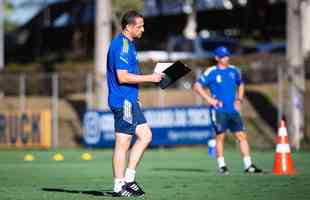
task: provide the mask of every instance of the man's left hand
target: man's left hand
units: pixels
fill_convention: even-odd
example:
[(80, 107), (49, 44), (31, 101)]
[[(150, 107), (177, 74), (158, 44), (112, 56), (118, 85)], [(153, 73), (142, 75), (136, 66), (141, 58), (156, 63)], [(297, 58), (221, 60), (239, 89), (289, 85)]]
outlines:
[(241, 110), (241, 106), (242, 100), (238, 99), (236, 99), (234, 103), (235, 108), (238, 112), (239, 111)]

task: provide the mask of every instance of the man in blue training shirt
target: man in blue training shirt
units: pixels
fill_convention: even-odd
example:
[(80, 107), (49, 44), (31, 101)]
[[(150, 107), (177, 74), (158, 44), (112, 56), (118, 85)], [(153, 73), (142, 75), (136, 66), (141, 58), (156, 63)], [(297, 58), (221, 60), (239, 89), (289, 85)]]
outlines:
[[(109, 106), (114, 115), (115, 139), (115, 144), (113, 156), (114, 196), (143, 196), (144, 192), (135, 180), (136, 169), (146, 148), (151, 141), (152, 135), (151, 131), (140, 108), (138, 97), (139, 83), (148, 82), (158, 83), (163, 78), (163, 74), (158, 74), (140, 75), (140, 71), (135, 46), (132, 40), (140, 38), (144, 30), (144, 21), (142, 16), (135, 11), (127, 11), (124, 15), (121, 22), (122, 32), (115, 37), (112, 41), (108, 51), (107, 74), (108, 87), (109, 91), (108, 100)], [(127, 153), (134, 135), (136, 136), (136, 142), (132, 147), (129, 156), (126, 169)]]
[[(217, 159), (220, 174), (230, 174), (224, 160), (224, 144), (225, 132), (229, 130), (234, 133), (235, 137), (240, 141), (240, 151), (243, 157), (244, 167), (244, 173), (259, 173), (263, 171), (254, 165), (253, 166), (250, 155), (250, 150), (242, 119), (240, 115), (240, 110), (244, 95), (244, 86), (239, 69), (229, 64), (230, 53), (226, 47), (222, 46), (214, 50), (215, 59), (217, 64), (205, 70), (205, 71), (195, 83), (193, 89), (197, 93), (210, 105), (211, 115), (211, 120), (214, 126), (215, 132)], [(208, 87), (210, 91), (211, 96), (205, 91), (203, 87)]]

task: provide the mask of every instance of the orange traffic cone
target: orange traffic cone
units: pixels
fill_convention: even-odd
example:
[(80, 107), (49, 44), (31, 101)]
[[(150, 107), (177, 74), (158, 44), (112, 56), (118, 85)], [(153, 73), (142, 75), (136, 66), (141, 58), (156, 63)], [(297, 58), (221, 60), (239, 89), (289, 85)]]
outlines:
[(296, 173), (294, 167), (289, 145), (288, 140), (287, 130), (285, 125), (285, 121), (281, 119), (280, 126), (278, 131), (278, 135), (276, 138), (276, 143), (277, 143), (275, 156), (275, 160), (273, 170), (273, 174), (282, 175), (291, 175)]

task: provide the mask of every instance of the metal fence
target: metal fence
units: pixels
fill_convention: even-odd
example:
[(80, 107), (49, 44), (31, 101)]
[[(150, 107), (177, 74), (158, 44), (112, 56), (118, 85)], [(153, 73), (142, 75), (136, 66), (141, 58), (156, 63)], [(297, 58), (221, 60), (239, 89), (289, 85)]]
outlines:
[[(59, 143), (65, 134), (61, 126), (68, 121), (67, 112), (68, 107), (72, 108), (77, 116), (76, 118), (71, 117), (70, 126), (78, 121), (80, 127), (82, 118), (84, 112), (88, 109), (96, 108), (99, 103), (95, 92), (97, 84), (101, 81), (106, 82), (106, 80), (97, 78), (93, 73), (77, 72), (64, 72), (60, 73), (24, 73), (18, 74), (0, 73), (0, 110), (5, 111), (12, 111), (22, 113), (32, 110), (49, 109), (52, 114), (52, 147), (60, 147)], [(160, 107), (202, 104), (202, 100), (190, 90), (191, 86), (188, 80), (185, 77), (174, 86), (177, 90), (172, 91), (162, 90), (156, 87), (150, 85), (141, 91), (141, 96), (144, 107)], [(183, 98), (185, 91), (187, 98)], [(71, 106), (62, 106), (66, 103)], [(82, 133), (73, 133), (77, 135)], [(80, 130), (75, 132), (82, 132)]]
[(25, 113), (31, 111), (36, 111), (47, 110), (51, 111), (52, 115), (52, 147), (58, 147), (59, 117), (59, 78), (57, 74), (51, 74), (29, 75), (24, 74), (14, 75), (7, 74), (0, 76), (0, 93), (1, 103), (0, 110), (6, 112)]
[[(93, 73), (77, 72), (62, 72), (64, 73), (20, 74), (0, 74), (0, 96), (1, 100), (0, 110), (13, 110), (22, 113), (28, 110), (49, 109), (52, 113), (52, 135), (53, 147), (59, 147), (60, 138), (65, 137), (66, 131), (61, 125), (66, 122), (70, 127), (76, 127), (81, 126), (82, 115), (88, 109), (95, 108), (98, 104), (98, 100), (95, 94), (96, 88), (98, 81), (106, 81), (102, 79), (98, 80)], [(191, 105), (199, 105), (203, 104), (203, 100), (194, 93), (191, 88), (194, 80), (201, 74), (202, 70), (198, 68), (190, 75), (190, 79), (186, 77), (180, 80), (174, 87), (176, 89), (162, 90), (153, 86), (147, 85), (143, 87), (140, 94), (140, 98), (144, 107), (188, 106)], [(273, 69), (273, 73), (277, 73), (278, 80), (278, 84), (275, 89), (278, 99), (273, 103), (275, 107), (278, 121), (284, 113), (288, 113), (289, 96), (288, 89), (288, 77), (284, 65), (277, 68)], [(63, 106), (64, 102), (70, 102), (75, 112), (78, 116), (69, 120), (65, 115), (68, 115), (66, 110), (68, 106)], [(309, 118), (309, 112), (306, 112), (306, 123), (305, 132), (309, 132), (307, 128), (310, 123)], [(73, 128), (74, 134), (81, 134), (82, 129)], [(245, 115), (248, 115), (247, 111), (243, 111)], [(77, 125), (73, 123), (81, 123)], [(270, 91), (263, 91), (267, 93)]]

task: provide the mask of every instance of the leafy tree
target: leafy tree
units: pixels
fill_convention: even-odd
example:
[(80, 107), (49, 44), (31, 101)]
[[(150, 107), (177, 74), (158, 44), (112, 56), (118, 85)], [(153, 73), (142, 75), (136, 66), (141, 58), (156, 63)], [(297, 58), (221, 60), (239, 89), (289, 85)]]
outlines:
[(116, 15), (116, 16), (120, 17), (126, 10), (133, 9), (138, 11), (142, 9), (143, 7), (143, 0), (132, 0), (128, 1), (120, 0), (112, 0), (112, 2), (113, 10)]
[(112, 21), (118, 31), (120, 30), (120, 19), (124, 12), (130, 9), (136, 10), (139, 11), (143, 8), (143, 0), (132, 0), (128, 1), (120, 0), (113, 0), (111, 1), (112, 5)]
[(13, 13), (14, 8), (11, 2), (7, 0), (5, 1), (4, 2), (4, 7), (3, 5), (4, 13), (4, 28), (5, 32), (10, 32), (14, 30), (17, 26), (17, 24), (9, 20), (8, 17), (9, 16)]

